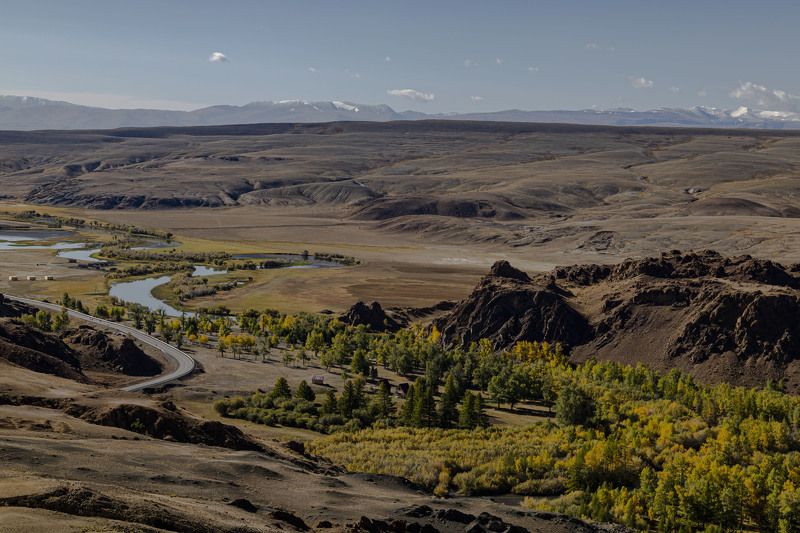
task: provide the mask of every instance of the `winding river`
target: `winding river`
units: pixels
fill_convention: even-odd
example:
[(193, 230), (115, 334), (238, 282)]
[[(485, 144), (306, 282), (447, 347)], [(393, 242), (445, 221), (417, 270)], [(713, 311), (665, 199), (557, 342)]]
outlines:
[[(45, 250), (57, 250), (57, 257), (87, 263), (101, 263), (105, 261), (92, 256), (100, 252), (96, 244), (83, 242), (57, 242), (53, 244), (34, 244), (38, 241), (68, 238), (74, 234), (59, 230), (7, 231), (0, 230), (0, 251)], [(183, 311), (175, 308), (152, 294), (154, 289), (171, 281), (171, 276), (164, 275), (111, 284), (109, 295), (124, 302), (139, 304), (153, 311), (162, 310), (167, 316), (178, 317), (182, 315), (193, 315), (193, 312)], [(278, 268), (294, 269), (337, 268), (342, 264), (330, 261), (310, 259), (299, 254), (254, 253), (234, 255), (233, 259), (269, 259), (287, 261), (287, 265)], [(203, 265), (194, 265), (193, 277), (204, 277), (225, 274), (227, 270), (214, 268)], [(172, 245), (172, 243), (155, 242), (134, 248), (138, 250), (159, 248)]]

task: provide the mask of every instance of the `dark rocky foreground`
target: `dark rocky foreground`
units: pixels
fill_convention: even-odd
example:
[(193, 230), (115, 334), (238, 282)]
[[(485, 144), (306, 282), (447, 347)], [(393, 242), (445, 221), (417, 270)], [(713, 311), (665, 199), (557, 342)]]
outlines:
[(792, 390), (800, 384), (800, 283), (800, 265), (785, 266), (778, 263), (749, 256), (727, 257), (713, 251), (686, 253), (675, 251), (656, 257), (626, 261), (614, 266), (589, 264), (559, 267), (549, 274), (531, 277), (503, 261), (496, 263), (469, 296), (457, 304), (452, 311), (435, 321), (446, 343), (466, 346), (482, 338), (489, 338), (497, 348), (506, 348), (521, 340), (560, 342), (570, 349), (577, 360), (595, 357), (634, 364), (639, 361), (659, 369), (679, 368), (705, 380), (750, 385), (764, 384), (768, 380), (784, 379)]

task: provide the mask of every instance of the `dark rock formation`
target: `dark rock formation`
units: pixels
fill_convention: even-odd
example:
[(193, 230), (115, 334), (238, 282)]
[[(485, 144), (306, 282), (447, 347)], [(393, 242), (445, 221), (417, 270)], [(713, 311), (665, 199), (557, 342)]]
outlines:
[(144, 434), (156, 438), (190, 443), (224, 447), (229, 449), (262, 451), (262, 447), (236, 427), (219, 422), (196, 419), (168, 409), (151, 407), (135, 404), (120, 404), (108, 407), (96, 408), (75, 403), (67, 409), (67, 413), (94, 424), (120, 428)]
[(730, 351), (736, 354), (737, 358), (762, 357), (779, 364), (788, 362), (800, 356), (800, 323), (797, 319), (800, 314), (800, 295), (774, 294), (768, 295), (757, 292), (709, 291), (698, 297), (698, 310), (670, 350), (671, 357), (688, 356), (692, 362), (700, 362), (712, 355)]
[(627, 260), (617, 265), (578, 265), (555, 268), (550, 276), (530, 277), (504, 261), (496, 263), (471, 294), (448, 313), (434, 321), (446, 344), (465, 346), (484, 337), (491, 340), (497, 348), (507, 348), (520, 340), (559, 341), (568, 347), (577, 361), (592, 357), (634, 364), (641, 362), (662, 371), (677, 367), (706, 382), (726, 381), (744, 385), (759, 385), (786, 377), (789, 390), (800, 390), (800, 276), (800, 265), (788, 268), (775, 262), (746, 256), (726, 257), (714, 251), (683, 253), (674, 250), (657, 257)]
[(65, 333), (61, 338), (77, 351), (84, 369), (119, 372), (132, 376), (151, 376), (159, 374), (162, 370), (161, 364), (145, 353), (131, 338), (118, 334), (111, 334), (98, 330), (86, 325), (82, 325)]
[(36, 314), (37, 309), (22, 303), (8, 299), (0, 292), (0, 317), (18, 317), (24, 314)]
[(466, 346), (483, 338), (490, 339), (498, 349), (509, 346), (520, 340), (560, 342), (567, 346), (574, 346), (584, 343), (592, 337), (593, 331), (587, 320), (570, 305), (561, 291), (551, 285), (540, 286), (532, 282), (528, 275), (514, 268), (505, 260), (496, 263), (475, 289), (471, 295), (457, 304), (450, 313), (434, 322), (446, 344)]
[(50, 374), (87, 383), (88, 379), (83, 373), (77, 353), (54, 335), (44, 332), (13, 319), (0, 319), (0, 357), (10, 362), (33, 371)]
[(377, 332), (388, 331), (395, 331), (401, 327), (395, 319), (386, 314), (378, 302), (374, 302), (369, 306), (360, 301), (355, 304), (344, 314), (339, 318), (345, 323), (353, 325), (364, 325)]

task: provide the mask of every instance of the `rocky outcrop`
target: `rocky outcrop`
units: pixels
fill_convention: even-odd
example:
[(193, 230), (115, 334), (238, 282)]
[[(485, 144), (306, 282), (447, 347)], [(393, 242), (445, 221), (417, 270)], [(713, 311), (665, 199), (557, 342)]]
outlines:
[(2, 318), (0, 322), (0, 357), (14, 364), (36, 372), (45, 373), (86, 383), (89, 379), (83, 374), (78, 354), (71, 348), (54, 335), (39, 330), (14, 319)]
[(457, 304), (450, 313), (433, 322), (441, 333), (443, 341), (449, 345), (466, 346), (483, 338), (490, 339), (497, 348), (507, 347), (521, 340), (559, 342), (569, 346), (581, 345), (592, 337), (593, 331), (587, 320), (569, 304), (562, 291), (552, 284), (541, 285), (534, 283), (528, 275), (514, 268), (506, 260), (495, 263), (487, 276), (482, 279), (471, 295)]
[(687, 356), (694, 363), (705, 361), (710, 355), (732, 352), (740, 359), (763, 358), (778, 364), (784, 364), (800, 357), (800, 323), (797, 319), (800, 314), (800, 296), (785, 294), (763, 294), (759, 292), (745, 293), (725, 290), (704, 292), (697, 299), (698, 309), (668, 353), (673, 357)]
[(11, 300), (7, 298), (2, 294), (0, 292), (0, 317), (18, 317), (24, 314), (36, 314), (37, 309), (22, 303)]
[(726, 257), (713, 250), (685, 253), (674, 250), (660, 256), (640, 259), (630, 259), (613, 266), (589, 264), (558, 267), (554, 269), (553, 274), (556, 279), (584, 286), (596, 284), (603, 281), (620, 281), (643, 276), (665, 279), (717, 278), (743, 282), (750, 282), (783, 287), (800, 288), (800, 279), (789, 269), (778, 263), (749, 256)]
[(109, 407), (90, 407), (78, 404), (71, 405), (67, 410), (68, 414), (95, 424), (120, 428), (144, 434), (156, 438), (189, 443), (223, 447), (236, 450), (250, 450), (261, 451), (262, 447), (236, 427), (216, 421), (207, 421), (187, 416), (178, 411), (172, 402), (166, 402), (157, 407), (134, 404), (120, 404)]
[(87, 325), (83, 325), (63, 333), (62, 339), (77, 351), (84, 369), (117, 372), (132, 376), (152, 376), (161, 373), (162, 365), (148, 355), (130, 338), (123, 335), (107, 333), (93, 328)]
[(341, 321), (354, 326), (363, 325), (376, 332), (391, 331), (395, 331), (400, 328), (400, 324), (392, 317), (387, 314), (378, 302), (374, 302), (369, 306), (360, 301), (355, 304), (344, 314), (340, 318)]
[(577, 361), (594, 357), (633, 364), (640, 362), (663, 371), (677, 367), (706, 382), (726, 381), (744, 385), (759, 385), (786, 377), (790, 390), (800, 390), (800, 276), (800, 265), (787, 267), (775, 262), (749, 256), (727, 257), (713, 251), (682, 253), (673, 250), (658, 257), (628, 260), (616, 265), (578, 265), (555, 268), (551, 274), (531, 277), (505, 262), (497, 262), (470, 295), (456, 305), (452, 311), (434, 321), (448, 345), (466, 345), (481, 338), (489, 338), (497, 348), (508, 348), (519, 340), (558, 341), (569, 347)]

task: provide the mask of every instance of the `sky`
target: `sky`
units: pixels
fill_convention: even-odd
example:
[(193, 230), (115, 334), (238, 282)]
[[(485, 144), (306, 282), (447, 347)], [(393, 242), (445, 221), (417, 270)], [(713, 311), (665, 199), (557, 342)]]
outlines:
[(290, 99), (337, 100), (367, 104), (385, 103), (398, 110), (414, 109), (426, 112), (475, 112), (517, 108), (529, 110), (688, 107), (699, 105), (732, 109), (740, 107), (800, 112), (800, 71), (796, 63), (800, 45), (800, 1), (602, 1), (406, 0), (402, 1), (140, 0), (0, 0), (0, 94), (34, 96), (111, 108), (193, 109), (207, 105)]

